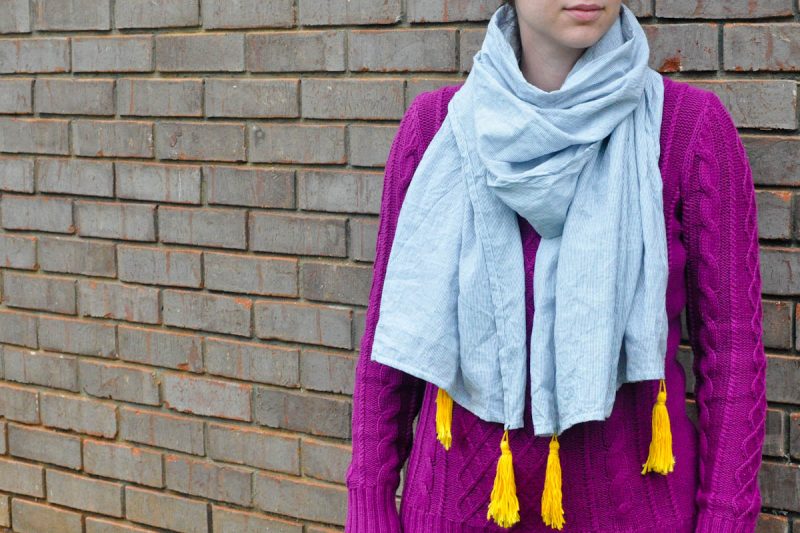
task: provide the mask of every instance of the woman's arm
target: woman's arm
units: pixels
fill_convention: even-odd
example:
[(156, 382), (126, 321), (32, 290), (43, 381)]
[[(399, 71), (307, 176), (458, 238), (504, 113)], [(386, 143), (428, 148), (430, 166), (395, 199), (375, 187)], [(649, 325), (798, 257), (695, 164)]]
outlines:
[(346, 474), (346, 482), (349, 493), (346, 531), (356, 533), (399, 533), (401, 529), (395, 501), (395, 494), (399, 484), (400, 471), (408, 456), (412, 442), (413, 421), (419, 410), (425, 382), (401, 371), (371, 360), (370, 355), (377, 320), (382, 287), (400, 208), (414, 172), (421, 158), (419, 129), (417, 119), (417, 97), (404, 114), (392, 144), (385, 168), (384, 179), (372, 283), (356, 372), (353, 395), (352, 438), (352, 458)]
[(710, 92), (694, 140), (694, 153), (688, 171), (684, 173), (686, 197), (683, 214), (687, 241), (687, 322), (694, 359), (693, 364), (699, 428), (699, 485), (696, 497), (699, 512), (697, 533), (750, 533), (754, 531), (761, 504), (758, 480), (765, 430), (766, 407), (765, 380), (766, 359), (762, 339), (762, 312), (757, 215), (754, 186), (747, 155), (732, 119), (717, 95)]

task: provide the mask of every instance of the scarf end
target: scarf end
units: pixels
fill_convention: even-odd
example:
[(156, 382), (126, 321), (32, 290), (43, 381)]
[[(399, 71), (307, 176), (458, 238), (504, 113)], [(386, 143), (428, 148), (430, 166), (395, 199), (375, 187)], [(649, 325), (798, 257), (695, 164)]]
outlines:
[(519, 502), (517, 498), (511, 451), (508, 441), (508, 432), (506, 428), (501, 441), (501, 455), (498, 461), (496, 474), (486, 517), (493, 520), (501, 527), (508, 528), (520, 521), (519, 508)]
[(541, 515), (545, 524), (555, 529), (562, 530), (565, 522), (562, 502), (562, 474), (559, 455), (558, 451), (560, 446), (558, 442), (557, 435), (554, 433), (551, 439), (546, 469), (544, 488), (541, 501)]
[(661, 378), (657, 400), (653, 408), (652, 419), (652, 436), (647, 460), (643, 465), (642, 475), (652, 471), (664, 474), (674, 471), (675, 459), (672, 449), (672, 437), (668, 412), (666, 405), (666, 389), (665, 380)]
[(451, 446), (452, 440), (451, 430), (453, 402), (452, 397), (443, 389), (439, 387), (436, 400), (436, 423), (437, 439), (443, 446), (445, 450), (449, 450)]

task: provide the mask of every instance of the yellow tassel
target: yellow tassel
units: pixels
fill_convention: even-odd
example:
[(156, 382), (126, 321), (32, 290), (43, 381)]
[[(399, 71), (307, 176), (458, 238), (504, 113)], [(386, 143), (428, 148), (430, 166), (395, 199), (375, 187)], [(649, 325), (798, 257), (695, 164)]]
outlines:
[(452, 417), (453, 401), (449, 394), (443, 389), (439, 387), (436, 400), (437, 409), (436, 412), (436, 422), (437, 438), (442, 444), (446, 450), (449, 450), (452, 440), (451, 429)]
[(672, 451), (672, 438), (668, 413), (666, 406), (666, 388), (665, 381), (662, 377), (660, 381), (659, 391), (656, 403), (653, 408), (652, 419), (652, 437), (649, 450), (649, 456), (643, 466), (642, 474), (653, 471), (663, 474), (674, 471), (675, 458)]
[(544, 488), (541, 501), (541, 511), (543, 520), (545, 524), (561, 531), (565, 522), (562, 504), (562, 490), (561, 467), (558, 451), (559, 445), (555, 432), (550, 441), (546, 470)]
[(511, 452), (508, 441), (508, 432), (506, 428), (501, 441), (501, 455), (498, 461), (496, 474), (488, 508), (487, 519), (493, 518), (496, 523), (502, 527), (507, 528), (520, 521), (519, 508), (519, 503), (516, 493), (516, 489)]

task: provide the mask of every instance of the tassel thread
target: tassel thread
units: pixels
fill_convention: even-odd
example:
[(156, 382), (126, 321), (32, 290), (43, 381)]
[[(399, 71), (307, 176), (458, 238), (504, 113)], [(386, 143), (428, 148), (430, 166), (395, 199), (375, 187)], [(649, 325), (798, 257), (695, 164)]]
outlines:
[(506, 429), (500, 442), (501, 454), (498, 460), (496, 474), (487, 513), (487, 519), (493, 519), (501, 527), (508, 528), (520, 521), (519, 508), (519, 503), (516, 493), (516, 488), (513, 467), (512, 456), (508, 440), (508, 430)]
[(451, 430), (453, 402), (452, 398), (444, 389), (439, 388), (437, 393), (436, 404), (437, 408), (436, 413), (436, 423), (437, 439), (447, 451), (451, 448), (452, 438)]
[(672, 449), (672, 437), (668, 412), (666, 405), (666, 389), (665, 380), (662, 378), (659, 385), (659, 390), (656, 403), (653, 408), (652, 419), (652, 436), (647, 460), (643, 465), (642, 475), (652, 471), (660, 473), (665, 475), (674, 470), (675, 460)]
[(554, 432), (549, 445), (549, 452), (547, 460), (544, 488), (541, 501), (541, 508), (542, 518), (545, 524), (561, 531), (565, 522), (562, 501), (562, 483), (561, 468), (558, 450), (560, 446), (558, 442), (557, 436)]

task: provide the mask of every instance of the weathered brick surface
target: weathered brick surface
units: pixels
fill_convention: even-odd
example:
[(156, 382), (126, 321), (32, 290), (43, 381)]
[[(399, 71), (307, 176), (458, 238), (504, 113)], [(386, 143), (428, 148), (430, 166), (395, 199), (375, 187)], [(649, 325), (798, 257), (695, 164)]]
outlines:
[(46, 473), (47, 497), (48, 501), (60, 505), (110, 516), (123, 517), (123, 506), (122, 491), (124, 486), (120, 483), (110, 482), (79, 475), (48, 469)]
[(345, 438), (350, 436), (350, 426), (351, 406), (347, 400), (331, 399), (326, 397), (257, 386), (254, 391), (254, 419), (260, 424), (275, 428), (287, 429), (317, 435)]
[(297, 269), (297, 259), (251, 257), (234, 254), (229, 254), (206, 252), (204, 256), (204, 265), (205, 287), (214, 290), (264, 295), (285, 296), (298, 296)]
[(34, 28), (38, 30), (110, 30), (110, 0), (32, 0), (34, 17)]
[[(44, 426), (112, 439), (117, 432), (116, 407), (109, 402), (90, 399), (76, 395), (72, 395), (43, 392), (40, 396), (42, 422)], [(83, 461), (87, 461), (86, 455)]]
[(243, 34), (227, 33), (212, 34), (160, 35), (156, 38), (156, 68), (161, 71), (169, 71), (180, 72), (215, 71), (234, 72), (244, 70), (244, 38)]
[(307, 438), (302, 441), (301, 454), (304, 472), (306, 476), (322, 480), (340, 483), (344, 481), (347, 468), (350, 461), (351, 447)]
[[(341, 531), (347, 506), (344, 476), (349, 463), (354, 377), (371, 288), (386, 162), (401, 119), (418, 95), (465, 80), (499, 0), (0, 0), (0, 530), (64, 533), (237, 532), (326, 533)], [(768, 353), (768, 419), (760, 484), (764, 500), (758, 528), (765, 533), (799, 530), (800, 444), (800, 364), (800, 146), (797, 83), (800, 24), (795, 0), (624, 0), (642, 21), (650, 46), (649, 65), (663, 74), (718, 93), (739, 128), (756, 184), (764, 301), (763, 340)], [(687, 370), (687, 394), (694, 391), (691, 350), (683, 339), (678, 353)], [(696, 402), (687, 397), (687, 413), (696, 421)]]
[(298, 349), (279, 346), (271, 346), (258, 343), (231, 341), (225, 339), (208, 337), (205, 344), (205, 362), (207, 371), (211, 374), (238, 379), (290, 387), (298, 387), (300, 382), (299, 359)]
[(197, 372), (203, 371), (203, 359), (202, 342), (200, 337), (188, 334), (171, 332), (164, 330), (120, 325), (118, 329), (118, 354), (120, 359), (144, 364)]
[(69, 154), (69, 121), (56, 119), (38, 119), (6, 118), (0, 117), (0, 151), (8, 153)]
[(155, 371), (146, 369), (141, 369), (132, 366), (89, 360), (81, 360), (79, 366), (81, 389), (89, 395), (99, 398), (106, 398), (133, 403), (151, 405), (159, 405), (160, 396)]
[(153, 70), (153, 46), (152, 37), (148, 35), (77, 37), (72, 39), (72, 71), (77, 72), (147, 72)]
[(80, 315), (101, 318), (110, 318), (135, 322), (150, 323), (159, 323), (160, 312), (158, 294), (158, 289), (127, 284), (81, 279), (78, 283), (78, 291), (80, 303), (78, 310)]
[(23, 494), (40, 498), (44, 497), (44, 470), (41, 466), (2, 457), (0, 460), (0, 490), (17, 494)]
[(303, 529), (302, 523), (278, 518), (269, 517), (261, 513), (246, 512), (230, 508), (225, 508), (212, 503), (212, 522), (214, 531), (268, 531), (278, 533), (302, 533)]
[[(346, 516), (347, 504), (347, 491), (340, 486), (282, 475), (276, 475), (265, 472), (258, 472), (254, 478), (254, 502), (257, 507), (265, 511), (294, 516), (299, 518), (330, 523), (344, 526)], [(310, 498), (317, 503), (312, 506), (305, 504)]]
[(116, 329), (114, 325), (107, 322), (45, 316), (41, 316), (38, 321), (38, 338), (40, 346), (44, 349), (61, 352), (109, 358), (113, 356), (116, 350)]
[(70, 68), (70, 39), (61, 37), (44, 38), (4, 39), (0, 40), (0, 74), (11, 73), (60, 73), (67, 72)]
[(299, 116), (298, 94), (299, 82), (293, 79), (259, 80), (220, 79), (207, 81), (205, 87), (206, 116), (211, 117), (251, 117), (266, 118), (295, 117)]
[(115, 245), (109, 243), (53, 237), (40, 237), (38, 241), (38, 257), (41, 268), (46, 271), (104, 277), (113, 277), (117, 274)]
[(245, 139), (244, 126), (239, 124), (210, 123), (160, 122), (156, 124), (156, 156), (161, 159), (185, 160), (224, 161), (245, 161)]
[(299, 475), (300, 471), (299, 439), (276, 431), (261, 429), (252, 429), (209, 422), (208, 427), (209, 457), (222, 461), (251, 466), (258, 468)]
[(6, 191), (30, 193), (34, 193), (34, 159), (22, 157), (0, 157), (0, 190)]
[(250, 399), (252, 386), (229, 381), (188, 376), (175, 373), (164, 373), (162, 379), (164, 394), (164, 402), (166, 406), (177, 411), (229, 419), (247, 421), (252, 420), (251, 403)]
[(115, 166), (116, 170), (116, 197), (125, 199), (155, 201), (153, 202), (200, 204), (201, 184), (201, 175), (199, 166), (181, 165), (140, 164), (118, 162)]
[(199, 287), (201, 283), (201, 252), (157, 247), (147, 247), (120, 245), (118, 249), (119, 267), (119, 279), (126, 282), (187, 287)]
[(135, 203), (103, 202), (77, 201), (75, 207), (75, 216), (78, 234), (82, 236), (139, 241), (155, 241), (155, 207), (151, 205)]
[(44, 531), (59, 533), (81, 533), (82, 529), (80, 513), (22, 499), (12, 498), (11, 513), (14, 527), (17, 531), (30, 533)]
[(18, 236), (11, 234), (4, 234), (0, 236), (0, 263), (3, 267), (7, 267), (19, 269), (34, 269), (36, 266), (36, 237)]
[(252, 470), (231, 466), (214, 465), (207, 462), (188, 457), (168, 453), (165, 457), (165, 475), (167, 488), (182, 493), (245, 506), (249, 506), (252, 501), (251, 479), (252, 475)]
[(711, 23), (691, 24), (648, 25), (644, 26), (648, 40), (651, 45), (650, 64), (661, 72), (674, 72), (710, 70), (718, 70), (717, 24)]
[(246, 62), (248, 70), (255, 72), (338, 71), (345, 71), (345, 33), (340, 31), (321, 31), (310, 31), (257, 33), (248, 35), (246, 45)]
[(65, 194), (110, 197), (114, 197), (114, 175), (113, 164), (109, 162), (86, 159), (38, 158), (36, 166), (36, 179), (38, 190), (42, 192)]
[(115, 27), (120, 28), (155, 28), (193, 26), (199, 24), (199, 8), (197, 0), (162, 0), (155, 2), (148, 0), (116, 0), (114, 5), (115, 11)]
[(184, 116), (191, 117), (202, 116), (202, 80), (165, 80), (126, 78), (118, 81), (117, 88), (117, 98), (119, 114), (129, 116)]
[(114, 80), (84, 80), (54, 79), (39, 78), (36, 83), (34, 92), (35, 110), (39, 113), (55, 114), (114, 115)]
[(701, 0), (677, 0), (673, 1), (661, 0), (656, 3), (655, 15), (659, 17), (698, 18), (722, 19), (727, 18), (754, 18), (792, 15), (792, 0), (734, 0), (723, 2), (709, 2)]
[(400, 119), (404, 111), (404, 88), (402, 79), (385, 79), (365, 80), (353, 79), (341, 80), (317, 78), (307, 78), (302, 81), (302, 100), (303, 116), (310, 118), (331, 119)]
[(72, 199), (49, 196), (21, 196), (4, 194), (0, 200), (0, 209), (2, 213), (2, 228), (13, 230), (37, 230), (46, 232), (67, 233), (73, 233), (75, 229), (73, 222)]
[(368, 24), (392, 24), (400, 21), (401, 9), (401, 0), (391, 0), (380, 2), (375, 2), (368, 0), (336, 0), (324, 2), (317, 2), (313, 0), (299, 0), (299, 22), (304, 25), (345, 25)]
[(58, 276), (39, 276), (31, 274), (6, 271), (3, 277), (3, 301), (6, 306), (69, 314), (74, 314), (76, 309), (75, 288), (75, 279)]
[(275, 124), (255, 124), (249, 128), (249, 158), (250, 162), (271, 163), (329, 164), (341, 164), (346, 162), (345, 147), (345, 126), (329, 125), (311, 125)]
[(203, 455), (205, 450), (203, 435), (203, 422), (198, 419), (162, 413), (134, 407), (121, 407), (120, 412), (120, 436), (125, 440), (197, 455)]
[(32, 113), (33, 106), (32, 89), (32, 79), (17, 79), (14, 78), (10, 79), (0, 79), (0, 114), (28, 114)]
[[(85, 439), (84, 444), (84, 469), (87, 473), (153, 487), (163, 487), (163, 477), (162, 454), (151, 450), (133, 446), (91, 439)], [(132, 503), (128, 500), (128, 505)]]
[(0, 34), (7, 33), (21, 33), (30, 32), (31, 28), (29, 0), (8, 0), (0, 4)]
[(350, 33), (348, 62), (350, 70), (359, 71), (407, 72), (410, 71), (453, 71), (457, 70), (456, 51), (456, 29), (399, 29), (397, 30), (355, 30)]
[(207, 200), (209, 204), (271, 208), (285, 208), (290, 209), (295, 207), (295, 187), (294, 172), (290, 170), (278, 169), (264, 169), (249, 167), (211, 166), (203, 166), (203, 174), (207, 191)]
[(73, 146), (76, 155), (92, 157), (113, 157), (146, 158), (153, 157), (153, 141), (152, 124), (148, 122), (114, 121), (77, 120), (72, 123)]
[(129, 520), (170, 530), (185, 533), (206, 533), (210, 531), (207, 518), (207, 509), (209, 504), (201, 500), (156, 492), (151, 490), (146, 490), (131, 486), (126, 486), (125, 490), (126, 508), (126, 516)]
[(57, 465), (74, 470), (82, 468), (81, 439), (77, 436), (55, 431), (11, 423), (8, 427), (8, 447), (11, 455), (25, 459)]
[(250, 237), (250, 249), (257, 251), (291, 254), (336, 256), (346, 256), (346, 236), (345, 219), (325, 216), (313, 216), (309, 215), (257, 213), (255, 212), (250, 215), (249, 225)]
[(201, 0), (202, 9), (204, 16), (204, 27), (209, 28), (244, 28), (285, 27), (292, 26), (295, 20), (293, 9), (293, 2), (289, 0)]
[(255, 327), (257, 336), (267, 339), (275, 339), (345, 348), (352, 348), (351, 329), (352, 311), (347, 308), (303, 303), (284, 303), (277, 301), (261, 301), (256, 304), (255, 311)]
[(0, 411), (6, 419), (28, 424), (38, 424), (42, 422), (39, 411), (38, 393), (34, 388), (22, 386), (13, 385), (9, 382), (3, 382), (0, 386)]
[(78, 362), (76, 357), (72, 356), (34, 351), (11, 347), (5, 347), (3, 351), (4, 359), (4, 376), (7, 380), (76, 392), (78, 391)]
[(163, 242), (201, 246), (240, 249), (246, 249), (246, 211), (234, 209), (203, 209), (172, 207), (160, 207), (159, 212), (160, 238)]
[(248, 299), (187, 291), (165, 290), (163, 294), (163, 311), (165, 324), (183, 328), (230, 334), (242, 336), (250, 336), (251, 326), (251, 314), (252, 302)]

